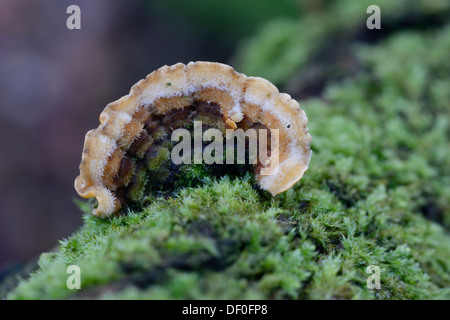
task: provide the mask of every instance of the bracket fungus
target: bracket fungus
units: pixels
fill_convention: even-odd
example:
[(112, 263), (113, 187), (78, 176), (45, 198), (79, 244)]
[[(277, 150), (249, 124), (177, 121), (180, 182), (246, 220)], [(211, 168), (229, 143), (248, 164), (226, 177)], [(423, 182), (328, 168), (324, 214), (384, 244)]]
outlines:
[(290, 188), (301, 178), (308, 167), (311, 155), (310, 144), (311, 138), (308, 132), (306, 115), (297, 102), (287, 94), (280, 93), (276, 87), (265, 79), (247, 76), (237, 72), (230, 66), (211, 62), (192, 62), (186, 65), (179, 63), (172, 66), (165, 66), (153, 72), (133, 86), (129, 94), (107, 105), (101, 114), (99, 127), (86, 133), (80, 168), (80, 174), (75, 181), (75, 188), (79, 195), (86, 198), (97, 197), (98, 205), (93, 214), (101, 217), (105, 217), (118, 212), (123, 206), (137, 201), (149, 187), (164, 183), (160, 176), (168, 177), (174, 168), (170, 158), (171, 142), (170, 135), (177, 128), (191, 128), (194, 121), (202, 121), (212, 128), (217, 128), (222, 131), (233, 129), (265, 128), (271, 130), (277, 129), (278, 141), (270, 146), (278, 155), (277, 166), (267, 174), (261, 174), (261, 170), (269, 165), (260, 161), (254, 166), (256, 180), (262, 189), (269, 191), (273, 196)]

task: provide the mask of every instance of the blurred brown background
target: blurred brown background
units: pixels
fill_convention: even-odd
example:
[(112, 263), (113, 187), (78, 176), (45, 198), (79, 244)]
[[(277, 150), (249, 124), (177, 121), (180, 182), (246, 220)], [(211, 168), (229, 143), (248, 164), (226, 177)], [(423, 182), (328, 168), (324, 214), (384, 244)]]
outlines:
[[(58, 0), (1, 0), (0, 5), (0, 227), (0, 267), (16, 262), (25, 262), (56, 245), (59, 239), (68, 236), (82, 224), (81, 214), (73, 201), (77, 196), (72, 183), (77, 175), (85, 133), (99, 124), (98, 116), (107, 104), (128, 93), (131, 86), (149, 73), (165, 64), (203, 60), (229, 62), (235, 48), (263, 22), (280, 17), (296, 17), (296, 1), (285, 0), (213, 1), (195, 0), (191, 1), (95, 0), (72, 1)], [(77, 4), (81, 10), (81, 30), (67, 30), (67, 6)]]

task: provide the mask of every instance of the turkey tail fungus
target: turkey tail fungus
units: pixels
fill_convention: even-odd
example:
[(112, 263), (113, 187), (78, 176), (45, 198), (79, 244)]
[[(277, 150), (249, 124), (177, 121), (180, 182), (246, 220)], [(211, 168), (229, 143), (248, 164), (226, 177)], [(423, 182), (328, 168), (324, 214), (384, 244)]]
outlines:
[(268, 129), (269, 133), (276, 128), (279, 140), (271, 146), (272, 153), (276, 153), (278, 157), (277, 166), (262, 174), (262, 170), (270, 168), (270, 164), (259, 161), (254, 167), (256, 180), (262, 189), (269, 191), (273, 196), (290, 188), (301, 178), (308, 167), (311, 155), (310, 144), (311, 138), (308, 132), (306, 115), (297, 102), (287, 94), (280, 93), (276, 87), (265, 79), (247, 76), (237, 72), (230, 66), (218, 63), (206, 62), (192, 62), (186, 65), (179, 63), (172, 66), (165, 66), (153, 72), (133, 86), (129, 94), (107, 105), (101, 114), (99, 127), (86, 133), (80, 168), (80, 174), (75, 181), (75, 188), (79, 195), (86, 198), (97, 197), (98, 205), (93, 214), (101, 217), (105, 217), (117, 212), (130, 202), (137, 202), (142, 195), (148, 184), (161, 183), (161, 173), (157, 178), (155, 172), (170, 172), (171, 133), (178, 128), (189, 128), (196, 121), (202, 121), (212, 128), (216, 128), (223, 132), (228, 129)]

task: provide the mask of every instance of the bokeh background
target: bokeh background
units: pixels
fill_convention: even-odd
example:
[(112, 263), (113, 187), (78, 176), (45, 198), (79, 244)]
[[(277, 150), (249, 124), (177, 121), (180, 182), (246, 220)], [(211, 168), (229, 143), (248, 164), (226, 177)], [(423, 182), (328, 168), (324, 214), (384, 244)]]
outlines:
[[(128, 93), (131, 86), (154, 70), (166, 64), (203, 60), (226, 62), (245, 74), (265, 77), (299, 100), (319, 94), (326, 79), (339, 80), (352, 74), (359, 66), (348, 53), (349, 44), (356, 42), (376, 42), (391, 32), (402, 28), (421, 29), (438, 27), (448, 20), (449, 1), (399, 1), (253, 0), (128, 0), (71, 0), (0, 0), (0, 268), (28, 261), (57, 245), (59, 239), (69, 236), (82, 224), (81, 214), (74, 202), (78, 197), (72, 184), (77, 175), (85, 133), (99, 124), (98, 116), (107, 104)], [(379, 4), (382, 9), (382, 30), (368, 30), (366, 26), (366, 7), (371, 4)], [(81, 7), (81, 30), (66, 29), (67, 7), (73, 3)]]

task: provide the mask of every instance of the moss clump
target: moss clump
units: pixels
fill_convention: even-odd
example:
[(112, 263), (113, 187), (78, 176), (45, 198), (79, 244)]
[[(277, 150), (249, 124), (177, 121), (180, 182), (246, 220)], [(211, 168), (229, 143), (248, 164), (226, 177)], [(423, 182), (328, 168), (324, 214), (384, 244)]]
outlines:
[[(9, 295), (9, 299), (94, 298), (133, 298), (154, 299), (177, 298), (206, 299), (229, 298), (235, 299), (284, 298), (444, 298), (449, 292), (440, 286), (450, 282), (435, 257), (414, 257), (417, 246), (440, 253), (440, 259), (448, 259), (448, 240), (437, 225), (425, 225), (422, 216), (406, 211), (388, 220), (384, 209), (406, 195), (388, 195), (383, 187), (377, 187), (369, 197), (357, 205), (368, 211), (349, 210), (328, 191), (318, 187), (307, 191), (300, 185), (277, 199), (261, 201), (265, 196), (253, 188), (250, 175), (240, 179), (231, 180), (227, 177), (212, 181), (201, 188), (183, 189), (176, 197), (166, 200), (159, 198), (143, 211), (103, 220), (91, 216), (89, 204), (84, 204), (84, 227), (68, 239), (62, 241), (57, 251), (41, 255), (40, 263), (41, 270), (22, 283)], [(365, 286), (367, 275), (364, 270), (371, 264), (380, 265), (382, 272), (382, 290), (369, 291)], [(82, 291), (73, 291), (66, 288), (66, 267), (76, 263), (82, 270)], [(391, 237), (395, 228), (404, 228), (396, 238)], [(430, 239), (416, 243), (415, 238)], [(406, 232), (415, 231), (414, 236)]]
[(152, 153), (149, 158), (147, 164), (149, 170), (154, 171), (158, 171), (163, 165), (166, 166), (171, 163), (170, 162), (170, 150), (166, 147), (160, 146), (154, 150), (152, 150)]
[(132, 184), (127, 193), (128, 198), (134, 201), (138, 201), (141, 200), (144, 195), (146, 183), (148, 179), (148, 173), (144, 170), (140, 170), (137, 174), (132, 180)]
[[(91, 203), (82, 204), (85, 224), (78, 232), (61, 242), (56, 251), (41, 255), (40, 269), (18, 285), (6, 298), (13, 299), (94, 298), (164, 299), (169, 298), (202, 299), (450, 299), (450, 171), (450, 151), (448, 139), (450, 132), (450, 86), (448, 56), (450, 49), (450, 26), (434, 30), (395, 33), (379, 44), (352, 47), (352, 56), (361, 68), (352, 77), (338, 83), (328, 83), (320, 97), (301, 102), (308, 115), (310, 131), (313, 137), (313, 155), (310, 167), (301, 181), (288, 191), (274, 198), (256, 187), (249, 173), (239, 178), (215, 177), (206, 167), (196, 166), (180, 170), (188, 183), (177, 187), (173, 196), (148, 198), (149, 207), (105, 220), (91, 217)], [(78, 264), (82, 271), (82, 290), (68, 290), (66, 269), (69, 264)], [(366, 285), (369, 274), (365, 271), (370, 264), (380, 266), (381, 286), (380, 290), (370, 290)]]
[[(274, 19), (261, 28), (256, 34), (245, 42), (236, 53), (234, 57), (235, 62), (241, 72), (266, 78), (276, 84), (287, 84), (294, 81), (297, 86), (306, 82), (305, 86), (310, 86), (309, 82), (325, 75), (328, 79), (320, 79), (326, 81), (333, 77), (340, 77), (347, 76), (354, 71), (348, 68), (348, 61), (339, 59), (341, 54), (347, 52), (348, 46), (357, 40), (377, 41), (381, 35), (405, 28), (418, 29), (429, 26), (433, 27), (447, 21), (450, 13), (450, 4), (445, 1), (412, 0), (382, 1), (375, 3), (370, 0), (343, 0), (339, 1), (315, 1), (315, 5), (308, 1), (300, 4), (301, 19)], [(370, 15), (365, 13), (369, 6), (376, 4), (381, 8), (382, 30), (367, 33), (366, 20)], [(296, 72), (302, 72), (304, 77), (296, 77)]]

